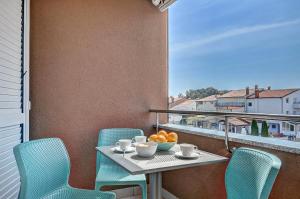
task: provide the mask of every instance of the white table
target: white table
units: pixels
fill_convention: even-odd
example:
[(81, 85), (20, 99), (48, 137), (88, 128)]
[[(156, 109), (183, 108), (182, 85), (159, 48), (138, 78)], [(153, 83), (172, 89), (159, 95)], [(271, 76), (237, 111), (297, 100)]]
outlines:
[(162, 176), (161, 172), (166, 171), (185, 168), (217, 163), (221, 162), (225, 162), (228, 158), (214, 154), (199, 150), (197, 151), (200, 155), (200, 157), (196, 159), (180, 159), (174, 156), (175, 152), (180, 151), (179, 145), (175, 145), (171, 150), (166, 152), (162, 151), (157, 152), (153, 157), (149, 158), (142, 158), (138, 156), (136, 152), (128, 153), (123, 157), (123, 154), (112, 152), (112, 146), (96, 147), (100, 152), (127, 170), (133, 175), (138, 174), (150, 174), (150, 195), (151, 199), (161, 199), (162, 181)]

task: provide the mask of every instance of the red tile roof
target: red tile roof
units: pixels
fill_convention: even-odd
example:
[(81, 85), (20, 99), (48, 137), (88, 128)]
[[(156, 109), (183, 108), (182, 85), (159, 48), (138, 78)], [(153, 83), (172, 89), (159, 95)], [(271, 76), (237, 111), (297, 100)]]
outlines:
[[(286, 96), (296, 91), (300, 90), (300, 89), (279, 89), (277, 90), (264, 90), (259, 92), (259, 98), (281, 98)], [(253, 94), (249, 96), (248, 95), (248, 99), (254, 99), (255, 97), (255, 95)]]
[[(238, 90), (233, 90), (226, 93), (219, 97), (222, 98), (226, 98), (241, 97), (246, 97), (246, 89), (242, 89)], [(249, 89), (249, 91), (250, 95), (254, 93), (254, 89)]]
[(169, 108), (172, 108), (182, 103), (183, 103), (189, 99), (183, 98), (174, 98), (174, 102), (172, 102), (172, 101), (169, 97)]
[(217, 99), (217, 97), (221, 96), (219, 95), (213, 95), (200, 99), (194, 100), (196, 101), (200, 101), (205, 102), (208, 101), (206, 102), (212, 101), (216, 101)]

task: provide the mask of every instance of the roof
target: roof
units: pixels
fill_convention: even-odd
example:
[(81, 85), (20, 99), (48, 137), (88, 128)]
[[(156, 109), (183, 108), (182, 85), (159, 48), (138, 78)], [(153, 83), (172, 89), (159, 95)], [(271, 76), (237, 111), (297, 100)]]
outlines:
[(194, 101), (198, 101), (203, 102), (216, 101), (217, 99), (217, 97), (221, 96), (219, 95), (213, 95), (200, 99)]
[(170, 96), (169, 101), (169, 108), (171, 108), (180, 104), (188, 100), (189, 99), (183, 98), (173, 98), (174, 101), (172, 103), (172, 99)]
[[(300, 90), (300, 89), (279, 89), (277, 90), (264, 90), (259, 92), (259, 98), (282, 98), (290, 94), (299, 90)], [(249, 99), (254, 99), (255, 97), (255, 95), (253, 94), (247, 97)]]
[(184, 110), (189, 111), (196, 110), (196, 104), (194, 100), (186, 99), (184, 99), (186, 100), (182, 102), (178, 104), (177, 104), (174, 106), (170, 107), (171, 110)]
[[(233, 90), (226, 93), (219, 97), (220, 98), (227, 98), (242, 97), (246, 97), (246, 89), (241, 89), (239, 90)], [(250, 95), (254, 93), (254, 89), (249, 89), (249, 91)]]

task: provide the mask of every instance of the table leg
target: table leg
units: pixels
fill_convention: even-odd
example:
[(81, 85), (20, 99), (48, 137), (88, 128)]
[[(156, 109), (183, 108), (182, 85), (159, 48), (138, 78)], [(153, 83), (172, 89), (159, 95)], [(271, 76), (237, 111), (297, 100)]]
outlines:
[(150, 199), (156, 199), (157, 189), (156, 190), (157, 186), (157, 174), (155, 173), (151, 173), (150, 175), (149, 173), (150, 187)]
[(153, 199), (161, 199), (162, 185), (162, 176), (160, 172), (156, 173), (151, 173), (150, 176), (150, 198)]
[(161, 193), (162, 195), (162, 174), (163, 173), (159, 172), (157, 174), (157, 199), (161, 199), (162, 198)]

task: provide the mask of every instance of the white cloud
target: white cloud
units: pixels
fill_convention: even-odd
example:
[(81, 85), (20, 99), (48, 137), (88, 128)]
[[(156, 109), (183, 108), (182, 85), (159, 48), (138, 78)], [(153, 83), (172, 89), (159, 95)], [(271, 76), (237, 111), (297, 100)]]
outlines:
[(223, 32), (223, 33), (213, 35), (205, 38), (199, 39), (195, 39), (191, 41), (174, 44), (171, 50), (171, 51), (176, 52), (189, 49), (203, 46), (217, 41), (224, 40), (228, 38), (232, 38), (233, 37), (256, 32), (279, 28), (287, 26), (296, 25), (300, 23), (300, 19), (289, 21), (288, 21), (269, 24), (258, 25), (238, 28)]

